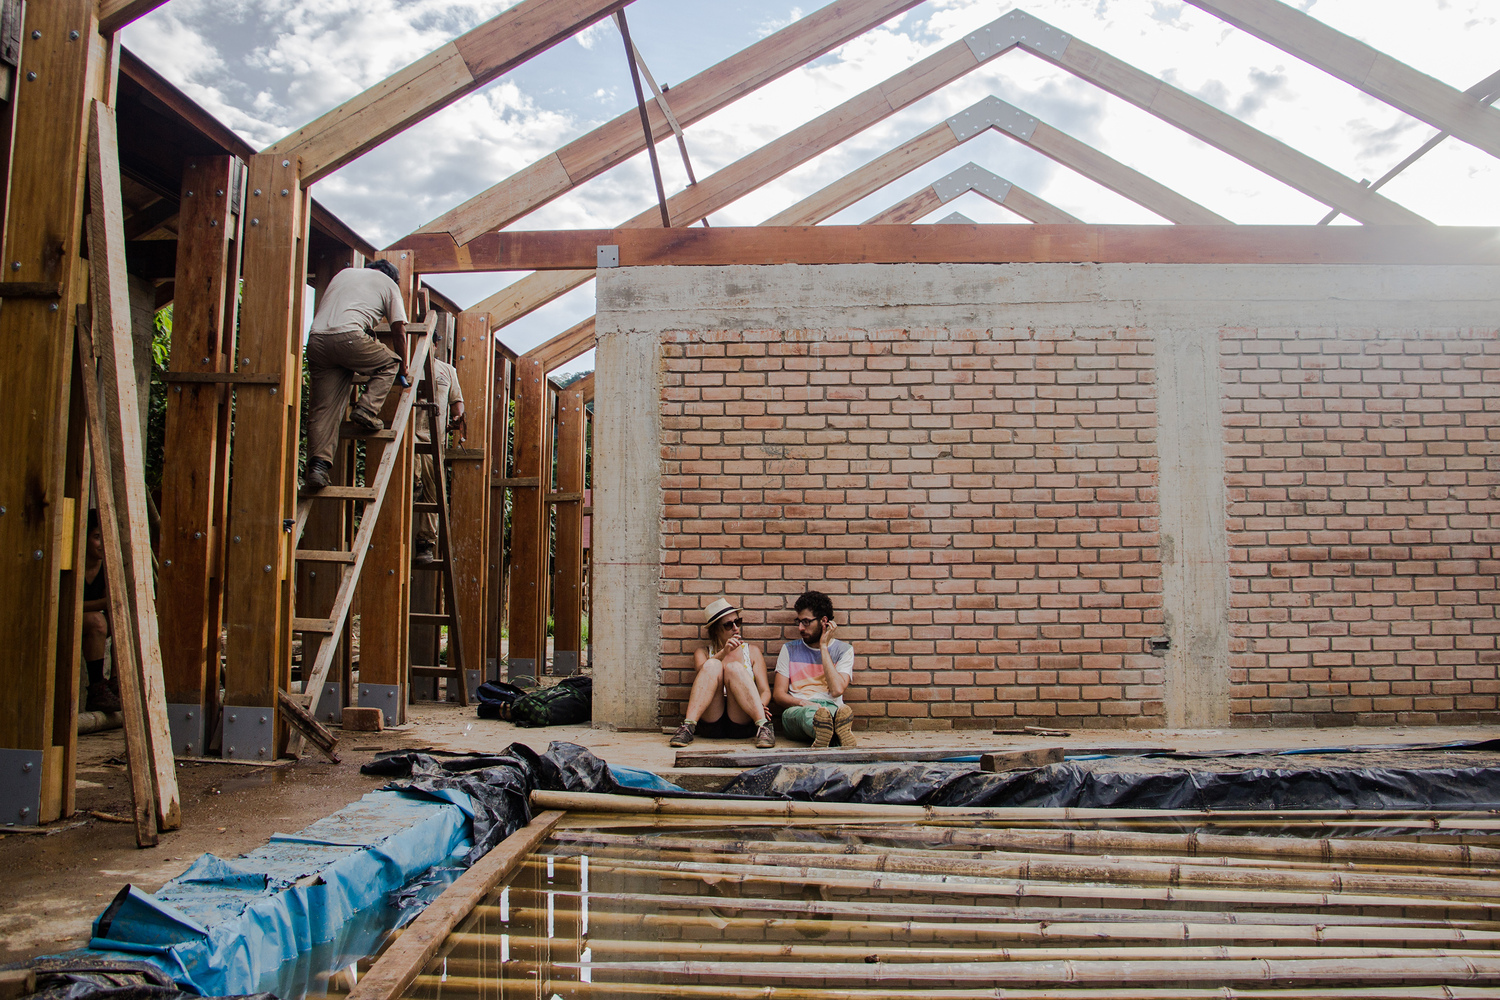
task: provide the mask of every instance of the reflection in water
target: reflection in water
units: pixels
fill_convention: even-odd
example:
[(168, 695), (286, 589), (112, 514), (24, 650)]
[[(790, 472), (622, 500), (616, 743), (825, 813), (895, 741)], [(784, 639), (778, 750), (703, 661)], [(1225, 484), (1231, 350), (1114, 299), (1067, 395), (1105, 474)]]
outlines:
[(1382, 996), (1443, 997), (1441, 982), (1500, 982), (1500, 907), (1488, 872), (1432, 864), (1411, 844), (1412, 856), (1334, 862), (1296, 851), (1278, 852), (1266, 838), (1242, 856), (1198, 855), (1187, 838), (1124, 835), (1110, 852), (996, 827), (850, 826), (796, 827), (736, 819), (734, 825), (678, 822), (652, 832), (635, 825), (559, 829), (458, 926), (406, 995), (424, 1000), (662, 996), (751, 998), (1066, 997), (1071, 990), (1142, 989), (1140, 996), (1222, 996), (1225, 984), (1337, 987), (1329, 996), (1372, 996), (1362, 984), (1395, 990)]

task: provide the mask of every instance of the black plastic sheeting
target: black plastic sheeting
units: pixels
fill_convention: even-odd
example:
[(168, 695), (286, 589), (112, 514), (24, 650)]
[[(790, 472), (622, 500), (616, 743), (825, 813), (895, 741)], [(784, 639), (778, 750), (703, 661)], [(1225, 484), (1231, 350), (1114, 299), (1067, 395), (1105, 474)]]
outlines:
[(1200, 810), (1251, 809), (1255, 810), (1424, 809), (1483, 810), (1500, 808), (1500, 766), (1452, 766), (1420, 768), (1298, 765), (1292, 756), (1285, 763), (1220, 772), (1186, 767), (1136, 772), (1096, 768), (1089, 762), (1067, 761), (1025, 771), (992, 774), (964, 764), (920, 763), (845, 765), (787, 764), (763, 766), (740, 775), (725, 788), (724, 793), (809, 801), (976, 807), (1050, 807)]
[[(149, 963), (84, 957), (39, 959), (0, 967), (4, 969), (35, 969), (38, 990), (29, 996), (36, 1000), (189, 1000), (197, 995), (181, 990), (165, 972)], [(272, 993), (248, 995), (244, 1000), (278, 1000)]]
[(543, 755), (523, 744), (513, 743), (499, 755), (457, 756), (430, 751), (387, 754), (360, 768), (363, 774), (399, 778), (387, 787), (417, 790), (441, 798), (444, 791), (457, 790), (469, 796), (475, 807), (472, 836), (474, 847), (464, 859), (468, 866), (475, 862), (501, 841), (529, 823), (532, 817), (528, 798), (532, 790), (615, 793), (622, 790), (610, 775), (607, 764), (582, 746), (554, 741)]

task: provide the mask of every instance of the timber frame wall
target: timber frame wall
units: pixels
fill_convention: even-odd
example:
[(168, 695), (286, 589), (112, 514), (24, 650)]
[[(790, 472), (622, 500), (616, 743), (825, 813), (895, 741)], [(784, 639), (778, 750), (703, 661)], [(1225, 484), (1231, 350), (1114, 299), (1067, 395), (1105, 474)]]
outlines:
[[(292, 684), (295, 620), (325, 613), (330, 583), (293, 559), (301, 373), (300, 337), (305, 291), (377, 252), (310, 200), (315, 183), (375, 146), (587, 26), (626, 8), (630, 0), (525, 0), (260, 152), (249, 148), (122, 50), (115, 33), (165, 0), (50, 0), (25, 4), (19, 50), (0, 49), (5, 88), (0, 140), (7, 143), (0, 322), (0, 431), (8, 460), (0, 471), (0, 621), (14, 693), (0, 709), (0, 764), (27, 776), (0, 788), (4, 820), (31, 823), (71, 812), (84, 520), (91, 488), (73, 360), (76, 308), (89, 300), (90, 265), (81, 255), (90, 124), (100, 107), (119, 119), (126, 261), (141, 287), (142, 312), (173, 301), (178, 320), (169, 374), (168, 457), (159, 547), (162, 671), (174, 752), (275, 756), (288, 741), (277, 699)], [(1034, 260), (1043, 241), (1050, 259), (1133, 260), (1150, 235), (1098, 231), (974, 164), (898, 200), (864, 227), (824, 231), (818, 223), (986, 130), (1006, 135), (1177, 223), (1176, 261), (1242, 260), (1259, 236), (995, 97), (942, 121), (749, 232), (685, 228), (986, 63), (1025, 48), (1367, 226), (1317, 234), (1282, 233), (1278, 260), (1321, 260), (1331, 239), (1341, 259), (1377, 260), (1390, 243), (1368, 227), (1403, 227), (1404, 261), (1485, 262), (1489, 235), (1442, 231), (1383, 195), (1022, 10), (1015, 10), (672, 196), (656, 209), (605, 233), (501, 234), (523, 216), (736, 100), (919, 4), (919, 0), (840, 0), (672, 88), (644, 106), (649, 138), (633, 108), (379, 251), (401, 267), (414, 308), (453, 318), (442, 353), (455, 359), (470, 402), (469, 437), (454, 451), (454, 556), (466, 643), (491, 675), (545, 670), (549, 609), (554, 619), (553, 670), (583, 665), (582, 616), (596, 561), (601, 585), (623, 571), (585, 553), (592, 379), (558, 391), (547, 373), (596, 345), (592, 318), (524, 355), (485, 343), (515, 320), (594, 277), (597, 246), (617, 247), (621, 264), (772, 263), (788, 258), (781, 226), (809, 227), (794, 253), (799, 262)], [(1500, 155), (1500, 113), (1489, 106), (1493, 81), (1460, 93), (1275, 0), (1188, 1), (1461, 141)], [(410, 498), (401, 486), (381, 545), (366, 564), (362, 599), (399, 612), (409, 605)], [(890, 224), (914, 221), (972, 189), (1041, 227), (919, 227), (893, 240)], [(423, 274), (538, 267), (465, 311), (420, 285)], [(409, 647), (402, 640), (366, 649), (360, 680), (406, 689)], [(593, 629), (618, 665), (635, 663), (630, 621), (615, 618), (604, 595)], [(617, 725), (655, 727), (656, 711), (637, 712), (601, 683), (600, 720)], [(332, 547), (351, 525), (326, 511), (310, 522), (301, 546)], [(317, 695), (319, 715), (332, 716), (351, 698), (347, 641), (341, 679)], [(195, 136), (191, 147), (161, 144), (163, 122)], [(257, 431), (229, 439), (229, 399), (239, 422)], [(162, 164), (163, 148), (188, 154)]]

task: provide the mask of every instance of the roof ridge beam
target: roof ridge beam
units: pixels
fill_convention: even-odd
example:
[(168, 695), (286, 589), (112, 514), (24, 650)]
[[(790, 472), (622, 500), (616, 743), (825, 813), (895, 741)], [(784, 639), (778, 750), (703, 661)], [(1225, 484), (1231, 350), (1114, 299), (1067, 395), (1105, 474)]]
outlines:
[[(840, 0), (819, 10), (678, 84), (669, 91), (673, 113), (685, 128), (918, 4), (923, 0)], [(460, 246), (485, 232), (501, 229), (573, 188), (629, 159), (646, 148), (637, 109), (632, 108), (452, 209), (411, 234), (449, 233)], [(672, 131), (657, 102), (648, 102), (654, 140), (666, 138)], [(409, 236), (391, 245), (400, 248), (408, 244)]]
[(264, 152), (302, 161), (301, 180), (308, 186), (388, 139), (488, 83), (568, 37), (619, 10), (634, 0), (524, 0), (415, 62), (267, 147)]
[(1186, 0), (1193, 5), (1351, 85), (1370, 96), (1452, 135), (1493, 156), (1500, 157), (1500, 111), (1298, 10), (1275, 0)]

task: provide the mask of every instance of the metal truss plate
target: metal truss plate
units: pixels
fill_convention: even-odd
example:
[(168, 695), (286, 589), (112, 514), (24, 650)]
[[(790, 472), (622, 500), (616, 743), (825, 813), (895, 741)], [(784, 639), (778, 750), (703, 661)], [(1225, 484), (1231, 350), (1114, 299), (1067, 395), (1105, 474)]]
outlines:
[(553, 656), (551, 673), (555, 676), (569, 676), (577, 673), (579, 665), (579, 654), (575, 651), (555, 651)]
[(0, 824), (32, 826), (38, 824), (42, 786), (43, 751), (38, 750), (0, 749)]
[(1015, 46), (1019, 45), (1044, 56), (1056, 59), (1061, 57), (1071, 40), (1071, 36), (1024, 11), (1017, 8), (968, 35), (964, 40), (977, 60), (984, 62)]
[(937, 220), (935, 224), (944, 225), (952, 225), (957, 224), (974, 225), (978, 224), (971, 219), (959, 212), (954, 212), (949, 215), (941, 219)]
[(274, 711), (268, 706), (226, 706), (223, 710), (222, 756), (227, 759), (271, 761), (275, 759), (274, 744)]
[(990, 96), (948, 119), (947, 123), (958, 141), (964, 141), (990, 128), (997, 128), (1024, 141), (1030, 140), (1039, 122), (1035, 117), (1029, 115), (999, 98)]
[(167, 704), (168, 720), (174, 755), (181, 756), (202, 756), (204, 752), (204, 714), (201, 706), (197, 704)]
[(326, 682), (319, 697), (314, 710), (314, 715), (320, 722), (331, 723), (342, 723), (342, 685), (338, 682)]
[(358, 703), (361, 707), (379, 707), (382, 711), (384, 725), (388, 727), (400, 725), (400, 716), (403, 693), (400, 685), (368, 684), (360, 683)]
[(997, 203), (1002, 203), (1012, 187), (1011, 183), (990, 171), (971, 162), (933, 183), (932, 188), (942, 202), (946, 203), (972, 190)]
[(537, 665), (535, 658), (509, 658), (507, 669), (507, 679), (512, 682), (522, 678), (532, 680), (536, 678)]
[(619, 267), (619, 245), (597, 245), (597, 268), (614, 268)]

